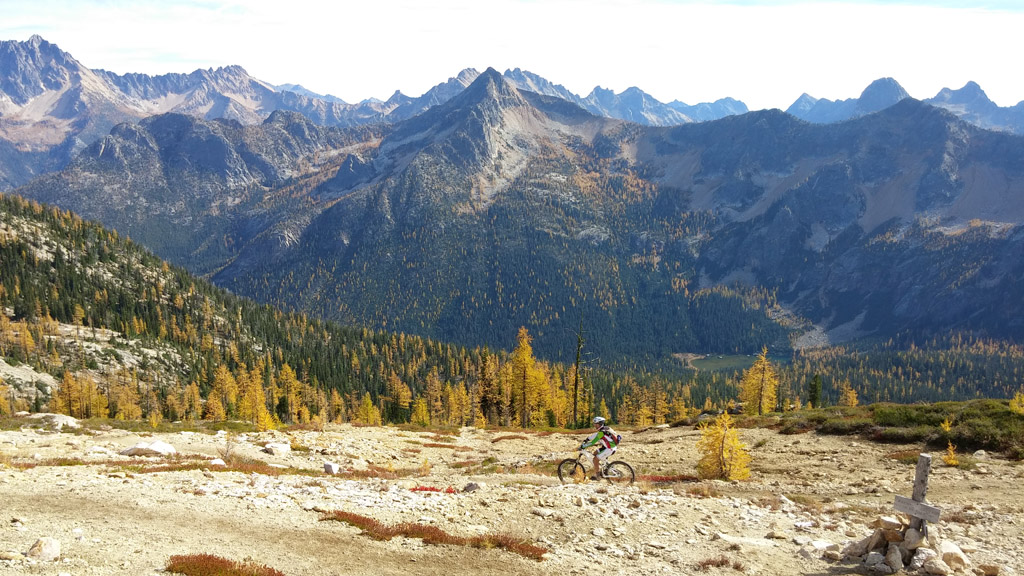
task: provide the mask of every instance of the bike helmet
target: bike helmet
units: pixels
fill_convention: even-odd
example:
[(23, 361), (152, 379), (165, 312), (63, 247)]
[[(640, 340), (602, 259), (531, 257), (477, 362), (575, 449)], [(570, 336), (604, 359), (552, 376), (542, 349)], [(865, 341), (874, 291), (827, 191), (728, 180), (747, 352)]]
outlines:
[(592, 421), (592, 424), (596, 426), (602, 426), (606, 424), (606, 419), (600, 416), (596, 416)]

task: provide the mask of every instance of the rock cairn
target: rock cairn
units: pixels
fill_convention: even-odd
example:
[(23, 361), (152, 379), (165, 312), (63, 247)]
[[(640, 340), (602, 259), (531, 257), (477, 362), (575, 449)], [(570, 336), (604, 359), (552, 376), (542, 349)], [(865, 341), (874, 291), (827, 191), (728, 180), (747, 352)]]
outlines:
[(872, 525), (874, 532), (863, 539), (849, 543), (842, 551), (842, 556), (851, 559), (859, 559), (870, 572), (880, 574), (892, 574), (902, 570), (911, 573), (943, 576), (957, 573), (976, 574), (987, 576), (997, 576), (1005, 572), (997, 565), (986, 564), (975, 567), (960, 546), (950, 540), (942, 540), (932, 533), (926, 534), (911, 527), (898, 516), (881, 516)]

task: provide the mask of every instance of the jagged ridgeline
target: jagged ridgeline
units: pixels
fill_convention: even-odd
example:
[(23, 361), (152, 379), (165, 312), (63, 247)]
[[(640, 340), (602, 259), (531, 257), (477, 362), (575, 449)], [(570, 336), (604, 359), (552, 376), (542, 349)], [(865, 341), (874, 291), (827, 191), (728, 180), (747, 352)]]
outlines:
[[(0, 196), (0, 354), (9, 365), (29, 365), (58, 381), (50, 408), (82, 416), (108, 415), (131, 419), (243, 418), (257, 423), (302, 422), (318, 417), (330, 421), (416, 422), (446, 425), (483, 424), (571, 425), (574, 369), (534, 360), (528, 339), (508, 342), (516, 353), (492, 353), (394, 333), (349, 328), (260, 305), (231, 294), (162, 261), (138, 245), (73, 214), (13, 196)], [(706, 379), (703, 384), (671, 382), (649, 375), (626, 377), (595, 370), (588, 373), (577, 390), (580, 420), (599, 410), (652, 422), (680, 416), (712, 394), (719, 404), (729, 392), (721, 380)], [(1, 411), (29, 408), (30, 396), (9, 393), (20, 383), (6, 381)]]

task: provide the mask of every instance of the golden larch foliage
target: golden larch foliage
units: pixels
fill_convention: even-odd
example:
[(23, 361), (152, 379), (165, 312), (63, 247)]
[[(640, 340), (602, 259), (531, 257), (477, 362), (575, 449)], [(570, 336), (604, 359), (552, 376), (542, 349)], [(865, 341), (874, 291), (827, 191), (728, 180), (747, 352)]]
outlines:
[(697, 444), (698, 451), (701, 455), (697, 466), (698, 477), (709, 479), (743, 480), (750, 476), (749, 465), (751, 458), (746, 450), (746, 446), (740, 441), (738, 431), (734, 428), (732, 420), (728, 413), (723, 413), (710, 424), (705, 423), (701, 427), (701, 437)]

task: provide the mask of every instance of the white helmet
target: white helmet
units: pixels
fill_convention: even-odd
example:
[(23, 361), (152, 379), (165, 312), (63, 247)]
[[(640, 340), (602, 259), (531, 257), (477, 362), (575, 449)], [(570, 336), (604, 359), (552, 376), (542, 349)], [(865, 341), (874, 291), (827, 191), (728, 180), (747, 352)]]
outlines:
[(606, 423), (606, 419), (604, 417), (598, 416), (592, 420), (592, 424), (596, 426), (602, 426)]

